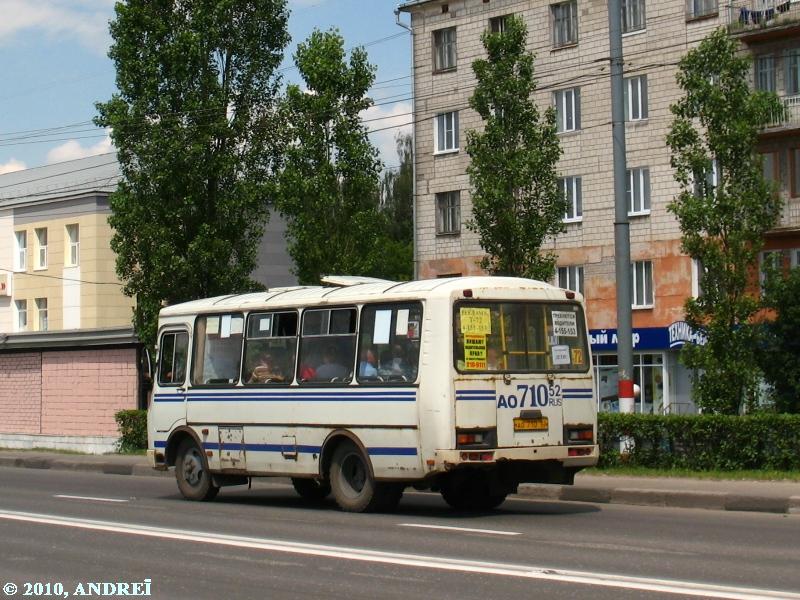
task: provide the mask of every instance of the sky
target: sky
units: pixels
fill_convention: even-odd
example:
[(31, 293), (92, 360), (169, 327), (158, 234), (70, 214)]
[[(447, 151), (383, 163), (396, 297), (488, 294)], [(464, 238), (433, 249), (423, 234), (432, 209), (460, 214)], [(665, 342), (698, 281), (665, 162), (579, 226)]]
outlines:
[[(109, 100), (115, 89), (115, 74), (113, 65), (107, 54), (111, 41), (107, 25), (114, 17), (114, 0), (0, 0), (0, 174), (112, 151), (109, 134), (89, 123), (95, 115), (94, 102)], [(382, 129), (370, 136), (388, 167), (397, 166), (394, 138), (398, 131), (410, 131), (411, 112), (410, 41), (408, 32), (395, 23), (394, 10), (399, 0), (287, 0), (290, 9), (289, 30), (292, 40), (285, 55), (282, 73), (285, 82), (301, 83), (298, 72), (293, 66), (292, 56), (297, 43), (306, 39), (315, 28), (323, 30), (337, 28), (344, 37), (346, 48), (364, 45), (372, 64), (377, 67), (376, 83), (370, 94), (376, 104), (363, 115), (369, 129)], [(407, 22), (408, 14), (400, 16)]]

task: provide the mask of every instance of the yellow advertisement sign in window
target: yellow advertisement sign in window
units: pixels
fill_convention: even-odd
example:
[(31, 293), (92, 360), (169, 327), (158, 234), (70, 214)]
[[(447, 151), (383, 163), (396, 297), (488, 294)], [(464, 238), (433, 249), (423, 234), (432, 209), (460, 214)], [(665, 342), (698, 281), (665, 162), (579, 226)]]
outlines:
[(468, 370), (487, 370), (487, 365), (486, 360), (487, 352), (486, 335), (465, 335), (464, 340), (464, 350), (465, 368)]
[(465, 335), (487, 335), (491, 334), (491, 314), (489, 308), (460, 307), (461, 333)]

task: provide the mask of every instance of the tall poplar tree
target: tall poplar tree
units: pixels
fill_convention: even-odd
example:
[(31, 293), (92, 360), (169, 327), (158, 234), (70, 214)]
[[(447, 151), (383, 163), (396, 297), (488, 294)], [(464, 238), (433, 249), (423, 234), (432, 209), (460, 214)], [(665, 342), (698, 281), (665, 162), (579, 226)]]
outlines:
[(776, 94), (751, 90), (748, 85), (749, 59), (739, 53), (738, 43), (723, 28), (712, 33), (680, 61), (677, 81), (685, 95), (671, 107), (674, 118), (667, 141), (672, 153), (671, 163), (682, 191), (668, 208), (678, 219), (682, 234), (682, 250), (701, 263), (701, 296), (686, 301), (686, 320), (693, 327), (706, 334), (706, 345), (686, 345), (681, 358), (688, 367), (695, 370), (693, 395), (696, 403), (707, 412), (738, 414), (754, 397), (758, 380), (756, 332), (749, 321), (759, 307), (759, 300), (747, 291), (765, 235), (778, 221), (781, 199), (763, 176), (761, 160), (756, 152), (759, 130), (784, 112)]
[(383, 261), (380, 251), (387, 227), (387, 219), (379, 210), (380, 162), (377, 149), (369, 142), (367, 129), (361, 121), (360, 114), (373, 104), (367, 93), (374, 81), (375, 70), (363, 48), (355, 48), (347, 58), (343, 38), (335, 31), (320, 32), (316, 29), (306, 41), (298, 45), (294, 60), (306, 87), (288, 86), (282, 114), (288, 128), (285, 165), (280, 175), (279, 211), (287, 218), (288, 247), (300, 283), (317, 285), (321, 276), (331, 274), (381, 276)]
[(116, 16), (109, 27), (113, 41), (109, 54), (115, 65), (117, 91), (108, 102), (97, 104), (96, 124), (111, 128), (123, 177), (111, 198), (112, 249), (117, 253), (117, 272), (124, 283), (124, 292), (136, 298), (134, 325), (141, 340), (154, 343), (158, 310), (163, 304), (251, 289), (256, 285), (249, 277), (256, 264), (256, 254), (267, 219), (271, 177), (280, 151), (277, 144), (280, 121), (276, 117), (276, 100), (280, 84), (276, 73), (288, 41), (286, 0), (129, 0), (116, 3)]
[(487, 252), (480, 265), (492, 274), (521, 276), (544, 280), (552, 279), (556, 256), (541, 249), (546, 241), (564, 230), (563, 220), (566, 206), (559, 184), (556, 166), (562, 152), (557, 135), (555, 110), (551, 107), (540, 113), (533, 97), (537, 84), (534, 74), (534, 55), (526, 50), (527, 31), (523, 19), (511, 15), (506, 20), (503, 33), (483, 32), (482, 41), (488, 58), (475, 60), (472, 66), (478, 82), (469, 104), (484, 120), (484, 131), (468, 131), (466, 150), (472, 160), (468, 168), (472, 190), (473, 217), (466, 226), (479, 234), (481, 246)]

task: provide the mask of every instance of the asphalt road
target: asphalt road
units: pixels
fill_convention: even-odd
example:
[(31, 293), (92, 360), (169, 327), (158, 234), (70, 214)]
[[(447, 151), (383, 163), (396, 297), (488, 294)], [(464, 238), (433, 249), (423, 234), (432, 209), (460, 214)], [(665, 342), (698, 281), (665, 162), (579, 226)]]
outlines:
[[(153, 598), (374, 599), (561, 598), (800, 598), (800, 516), (509, 499), (499, 510), (485, 513), (455, 513), (436, 494), (406, 493), (397, 513), (370, 515), (342, 513), (330, 501), (312, 507), (300, 499), (289, 486), (258, 483), (252, 489), (227, 487), (213, 503), (190, 503), (179, 498), (173, 479), (0, 468), (0, 598), (13, 597), (1, 590), (4, 583), (15, 583), (21, 598), (28, 582), (32, 598), (58, 582), (71, 597), (81, 590), (98, 597), (90, 583), (145, 585)], [(121, 589), (105, 586), (112, 596)]]

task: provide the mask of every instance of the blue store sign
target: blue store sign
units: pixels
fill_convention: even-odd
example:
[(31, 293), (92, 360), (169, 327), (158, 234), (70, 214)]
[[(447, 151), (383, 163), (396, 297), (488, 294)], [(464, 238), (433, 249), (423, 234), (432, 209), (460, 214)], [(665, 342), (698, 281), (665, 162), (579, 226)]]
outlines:
[[(669, 327), (643, 328), (634, 328), (632, 334), (633, 348), (638, 351), (651, 350), (663, 350), (680, 348), (686, 343), (692, 343), (703, 345), (707, 342), (704, 334), (694, 330), (684, 321), (673, 322)], [(618, 338), (617, 329), (591, 329), (590, 334), (591, 352), (604, 352), (611, 351), (616, 352)]]

